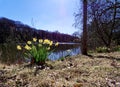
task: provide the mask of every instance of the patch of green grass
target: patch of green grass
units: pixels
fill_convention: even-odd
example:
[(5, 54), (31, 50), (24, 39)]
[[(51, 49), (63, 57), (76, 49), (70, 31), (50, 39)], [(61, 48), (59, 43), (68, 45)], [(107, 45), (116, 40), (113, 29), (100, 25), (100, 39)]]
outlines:
[(99, 53), (105, 53), (109, 51), (109, 48), (105, 47), (100, 47), (96, 48), (96, 51)]
[(95, 52), (96, 51), (90, 50), (89, 49), (88, 54), (91, 54)]
[(119, 45), (115, 47), (114, 46), (113, 51), (120, 51), (120, 45)]
[(65, 59), (65, 57), (62, 57), (57, 60), (64, 61)]

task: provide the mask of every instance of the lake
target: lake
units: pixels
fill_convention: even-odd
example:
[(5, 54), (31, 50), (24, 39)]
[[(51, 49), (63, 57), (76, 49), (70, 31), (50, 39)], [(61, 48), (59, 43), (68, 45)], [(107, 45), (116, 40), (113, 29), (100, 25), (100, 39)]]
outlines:
[(59, 45), (55, 51), (55, 52), (52, 53), (47, 57), (51, 60), (56, 60), (60, 58), (63, 58), (69, 56), (77, 55), (81, 53), (80, 46), (78, 43), (59, 43)]

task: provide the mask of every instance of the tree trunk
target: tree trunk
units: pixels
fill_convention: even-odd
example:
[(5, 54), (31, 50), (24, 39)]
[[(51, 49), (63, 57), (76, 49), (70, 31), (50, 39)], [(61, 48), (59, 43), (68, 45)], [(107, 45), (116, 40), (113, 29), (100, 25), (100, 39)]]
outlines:
[(87, 0), (83, 0), (83, 33), (82, 46), (82, 53), (83, 55), (87, 55)]

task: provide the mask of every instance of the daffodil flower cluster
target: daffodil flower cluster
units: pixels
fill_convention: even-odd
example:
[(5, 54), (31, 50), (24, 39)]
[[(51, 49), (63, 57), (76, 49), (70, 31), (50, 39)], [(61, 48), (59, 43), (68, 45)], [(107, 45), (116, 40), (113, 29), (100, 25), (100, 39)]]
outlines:
[(18, 45), (17, 48), (19, 50), (25, 49), (25, 55), (29, 57), (30, 55), (32, 59), (33, 58), (34, 58), (36, 62), (45, 62), (45, 61), (47, 57), (51, 52), (50, 51), (52, 45), (58, 46), (59, 43), (58, 42), (54, 44), (52, 43), (54, 42), (48, 39), (43, 39), (45, 40), (41, 39), (33, 38), (33, 40), (31, 41), (27, 41), (26, 45), (22, 47), (23, 46)]

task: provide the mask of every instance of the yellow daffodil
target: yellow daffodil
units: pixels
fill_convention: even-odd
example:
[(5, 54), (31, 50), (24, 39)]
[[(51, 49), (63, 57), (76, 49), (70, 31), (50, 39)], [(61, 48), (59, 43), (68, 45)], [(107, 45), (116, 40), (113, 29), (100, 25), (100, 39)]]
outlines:
[(54, 41), (50, 41), (50, 44), (48, 45), (52, 46), (53, 42)]
[(50, 44), (50, 40), (46, 39), (45, 39), (43, 43), (44, 44)]
[(31, 41), (27, 41), (27, 44), (30, 44), (28, 45), (32, 44)]
[[(45, 62), (47, 57), (48, 57), (49, 53), (51, 53), (51, 47), (53, 44), (53, 41), (52, 41), (48, 39), (41, 39), (33, 38), (33, 40), (29, 41), (28, 40), (26, 44), (23, 48), (23, 49), (26, 55), (29, 56), (30, 54), (30, 56), (35, 58), (35, 63), (40, 62)], [(17, 48), (18, 50), (22, 50), (22, 46), (18, 45)], [(58, 42), (53, 45), (57, 46), (58, 46), (59, 43)]]
[(31, 50), (31, 47), (27, 45), (25, 47), (26, 50)]
[(48, 47), (47, 50), (50, 50), (50, 47)]
[(59, 43), (58, 42), (54, 45), (57, 46), (58, 46)]
[(17, 49), (19, 50), (23, 50), (22, 49), (20, 45), (17, 45)]
[(33, 38), (33, 41), (36, 42), (38, 40), (35, 38)]
[(44, 41), (41, 39), (39, 39), (39, 43), (42, 43)]

